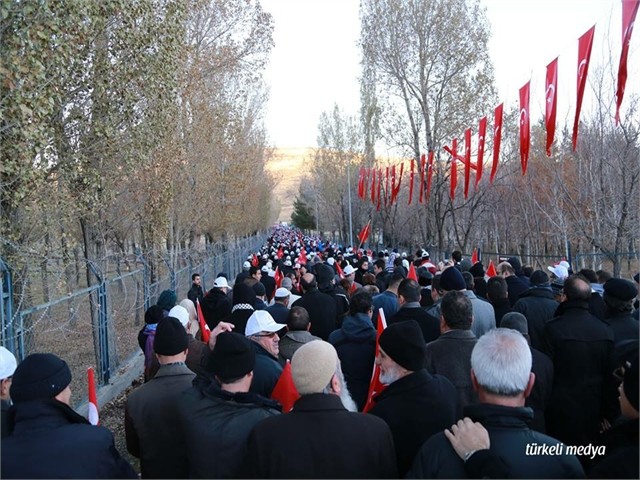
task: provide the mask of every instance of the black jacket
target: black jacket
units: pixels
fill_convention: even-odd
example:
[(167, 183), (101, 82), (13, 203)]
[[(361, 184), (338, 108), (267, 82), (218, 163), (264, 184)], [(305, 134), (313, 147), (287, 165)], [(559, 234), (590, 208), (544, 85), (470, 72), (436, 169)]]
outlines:
[(203, 296), (204, 298), (204, 293), (202, 287), (193, 283), (190, 289), (187, 294), (187, 298), (191, 300), (194, 304), (195, 305), (196, 304), (196, 300), (200, 301), (202, 304)]
[(534, 417), (530, 424), (531, 428), (542, 433), (546, 433), (546, 422), (545, 411), (551, 397), (551, 391), (553, 384), (553, 364), (550, 358), (542, 352), (534, 348), (530, 348), (532, 356), (532, 372), (535, 376), (535, 382), (530, 395), (526, 400), (525, 406), (530, 407), (534, 413)]
[(265, 291), (267, 302), (271, 300), (274, 296), (276, 288), (276, 282), (274, 278), (265, 273), (263, 273), (259, 281), (265, 286)]
[(333, 297), (325, 293), (320, 292), (317, 288), (312, 288), (299, 299), (291, 306), (304, 307), (309, 314), (311, 323), (310, 334), (317, 336), (326, 341), (331, 333), (337, 326), (337, 319), (336, 302)]
[(439, 375), (432, 375), (424, 369), (412, 373), (390, 384), (378, 395), (374, 398), (375, 404), (369, 413), (381, 417), (389, 426), (393, 435), (400, 478), (405, 476), (410, 467), (417, 452), (424, 442), (433, 435), (451, 426), (456, 421), (456, 390), (452, 383), (444, 377)]
[(521, 313), (527, 318), (529, 335), (531, 346), (539, 350), (545, 348), (544, 337), (544, 326), (546, 322), (554, 317), (559, 304), (554, 298), (554, 296), (550, 288), (537, 286), (529, 289), (520, 295), (520, 297), (513, 307), (513, 311)]
[[(491, 444), (490, 452), (502, 459), (509, 478), (584, 478), (584, 472), (577, 458), (564, 452), (560, 455), (527, 455), (527, 447), (534, 444), (554, 447), (561, 444), (558, 440), (530, 429), (528, 423), (534, 415), (530, 408), (522, 407), (509, 407), (487, 404), (469, 405), (465, 410), (465, 415), (480, 423), (488, 430)], [(456, 453), (446, 436), (441, 432), (431, 437), (421, 448), (407, 477), (408, 478), (465, 478), (464, 462)]]
[(407, 306), (406, 304), (400, 308), (401, 309), (389, 319), (387, 319), (389, 325), (398, 322), (411, 319), (416, 320), (422, 331), (425, 343), (431, 342), (440, 336), (439, 320), (437, 320), (432, 316), (428, 315), (426, 311), (416, 302), (416, 306)]
[(279, 363), (278, 358), (272, 355), (260, 345), (256, 342), (251, 342), (256, 354), (256, 359), (253, 372), (254, 374), (253, 380), (250, 388), (250, 392), (269, 398), (283, 370), (283, 366)]
[(522, 278), (512, 275), (504, 278), (507, 284), (509, 302), (513, 306), (520, 297), (530, 286), (521, 279)]
[(638, 321), (634, 319), (631, 313), (615, 313), (607, 312), (605, 320), (609, 325), (614, 335), (614, 367), (616, 368), (621, 365), (626, 361), (630, 361), (638, 352), (640, 333), (640, 327)]
[(588, 472), (588, 478), (627, 478), (636, 479), (640, 477), (639, 466), (640, 462), (639, 445), (639, 425), (638, 418), (634, 420), (627, 420), (605, 432), (602, 438), (602, 443), (605, 447), (605, 456), (599, 461)]
[(360, 313), (353, 316), (347, 316), (343, 321), (341, 328), (331, 333), (328, 341), (335, 347), (341, 362), (341, 366), (349, 391), (359, 410), (362, 410), (366, 402), (374, 365), (375, 356), (376, 332), (368, 315)]
[(504, 315), (512, 311), (512, 306), (508, 298), (501, 298), (503, 299), (491, 300), (490, 302), (494, 309), (495, 313), (495, 318), (496, 326), (500, 328), (500, 323)]
[(282, 324), (283, 328), (287, 323), (289, 315), (290, 310), (284, 305), (280, 303), (275, 303), (272, 305), (267, 307), (266, 310), (273, 318), (276, 322)]
[(279, 406), (276, 402), (252, 393), (232, 393), (221, 390), (214, 381), (209, 387), (203, 390), (192, 388), (183, 393), (178, 400), (178, 410), (179, 422), (183, 430), (188, 458), (189, 474), (188, 478), (236, 478), (246, 451), (247, 440), (251, 430), (259, 421), (280, 414)]
[(257, 424), (249, 436), (246, 460), (240, 478), (397, 478), (395, 454), (391, 432), (384, 421), (372, 415), (348, 412), (343, 406), (339, 397), (331, 394), (312, 394), (302, 396), (295, 404), (290, 413), (266, 419)]
[(0, 419), (1, 419), (0, 423), (1, 429), (0, 428), (1, 434), (1, 439), (8, 435), (8, 428), (7, 421), (8, 411), (12, 405), (8, 401), (4, 400), (1, 400), (1, 415)]
[(11, 435), (2, 439), (0, 474), (2, 478), (136, 478), (137, 475), (129, 463), (121, 457), (115, 447), (113, 436), (109, 430), (103, 427), (90, 425), (86, 419), (61, 402), (52, 400), (39, 400), (14, 404), (10, 410), (8, 424)]
[(554, 364), (554, 379), (551, 397), (546, 413), (547, 433), (570, 445), (585, 445), (596, 442), (600, 420), (606, 418), (613, 422), (616, 409), (617, 399), (611, 395), (614, 390), (610, 385), (613, 380), (612, 373), (613, 333), (608, 325), (589, 313), (587, 302), (567, 301), (559, 305), (557, 312), (560, 314), (545, 324), (546, 352)]
[(231, 314), (232, 304), (227, 295), (221, 290), (217, 288), (212, 288), (202, 300), (201, 304), (202, 312), (206, 322), (210, 329), (212, 329), (222, 320)]

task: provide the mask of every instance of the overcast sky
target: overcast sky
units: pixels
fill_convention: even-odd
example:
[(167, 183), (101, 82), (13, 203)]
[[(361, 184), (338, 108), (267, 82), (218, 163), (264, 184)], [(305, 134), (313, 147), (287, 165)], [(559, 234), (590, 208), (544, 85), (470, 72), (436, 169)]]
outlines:
[[(263, 7), (273, 15), (275, 24), (274, 40), (275, 44), (265, 78), (271, 91), (266, 124), (271, 144), (278, 147), (315, 146), (318, 120), (322, 111), (330, 110), (335, 102), (347, 113), (357, 115), (359, 107), (358, 77), (360, 68), (358, 0), (261, 0)], [(542, 111), (546, 65), (559, 55), (558, 123), (574, 114), (577, 50), (578, 38), (596, 23), (591, 65), (612, 58), (616, 76), (621, 46), (621, 0), (480, 0), (486, 6), (493, 33), (489, 47), (495, 70), (496, 87), (506, 109), (518, 103), (518, 89), (531, 78), (531, 112), (533, 119)], [(640, 29), (636, 29), (632, 38), (629, 60), (630, 71), (625, 96), (631, 91), (638, 91), (640, 64)], [(478, 119), (470, 119), (470, 125), (475, 125)], [(585, 103), (590, 95), (587, 88)]]

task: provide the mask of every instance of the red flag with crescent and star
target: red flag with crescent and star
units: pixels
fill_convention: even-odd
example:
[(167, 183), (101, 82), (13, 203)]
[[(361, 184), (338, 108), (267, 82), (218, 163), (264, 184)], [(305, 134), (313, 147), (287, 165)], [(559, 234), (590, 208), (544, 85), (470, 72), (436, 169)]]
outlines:
[(577, 144), (578, 128), (581, 108), (587, 77), (590, 58), (592, 49), (595, 27), (595, 25), (579, 38), (577, 78), (577, 96), (576, 109), (573, 128), (572, 139), (572, 147), (575, 152)]
[[(373, 371), (368, 393), (366, 403), (363, 409), (363, 413), (368, 412), (373, 406), (373, 398), (384, 390), (386, 387), (380, 380), (380, 366), (374, 361)], [(381, 307), (378, 312), (377, 332), (376, 341), (375, 357), (379, 356), (379, 340), (382, 333), (387, 326), (387, 324), (384, 312)]]
[(493, 144), (493, 154), (492, 167), (490, 175), (490, 184), (494, 181), (498, 166), (501, 141), (502, 133), (503, 111), (503, 102), (496, 107), (494, 114), (494, 121)]
[(616, 109), (615, 120), (617, 125), (620, 119), (619, 112), (624, 94), (627, 76), (627, 60), (631, 37), (635, 20), (640, 4), (640, 0), (622, 0), (622, 48), (618, 72), (616, 96)]
[(483, 164), (485, 141), (487, 122), (487, 118), (486, 116), (479, 120), (478, 143), (477, 162), (476, 169), (476, 173), (475, 188), (477, 189), (482, 176)]
[(545, 117), (546, 135), (546, 154), (549, 158), (551, 155), (551, 146), (554, 142), (555, 134), (557, 99), (558, 65), (558, 58), (556, 58), (547, 66), (546, 79)]
[(202, 310), (201, 305), (198, 299), (196, 299), (196, 304), (198, 320), (201, 333), (201, 339), (204, 343), (208, 343), (210, 336), (211, 332), (209, 327), (205, 320)]
[(282, 413), (289, 413), (300, 396), (293, 381), (290, 360), (286, 359), (286, 363), (280, 376), (274, 387), (270, 398), (277, 401), (282, 405)]
[(519, 89), (520, 105), (520, 151), (522, 172), (523, 176), (526, 172), (529, 157), (530, 139), (530, 124), (529, 105), (530, 81)]

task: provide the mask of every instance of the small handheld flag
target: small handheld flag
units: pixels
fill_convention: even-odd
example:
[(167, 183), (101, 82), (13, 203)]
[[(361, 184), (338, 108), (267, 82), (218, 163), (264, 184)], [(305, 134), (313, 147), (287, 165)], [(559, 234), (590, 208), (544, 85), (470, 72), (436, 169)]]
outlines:
[(88, 396), (89, 400), (88, 411), (88, 421), (94, 426), (99, 424), (99, 419), (97, 399), (97, 395), (95, 379), (94, 371), (92, 367), (87, 368), (88, 382)]

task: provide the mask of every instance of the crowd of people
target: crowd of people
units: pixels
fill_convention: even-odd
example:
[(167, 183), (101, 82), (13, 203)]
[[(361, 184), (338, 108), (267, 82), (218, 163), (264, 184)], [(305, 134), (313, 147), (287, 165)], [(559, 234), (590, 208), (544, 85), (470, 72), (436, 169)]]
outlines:
[[(512, 257), (496, 266), (496, 275), (489, 277), (483, 264), (453, 252), (450, 260), (434, 261), (423, 248), (413, 254), (390, 249), (375, 251), (335, 245), (286, 226), (278, 226), (260, 251), (252, 253), (235, 279), (221, 272), (207, 291), (197, 273), (185, 298), (179, 302), (175, 291), (165, 291), (145, 313), (145, 325), (137, 338), (144, 357), (144, 384), (128, 395), (124, 418), (127, 451), (140, 459), (141, 478), (581, 478), (585, 477), (635, 478), (639, 477), (638, 322), (638, 275), (632, 280), (612, 277), (607, 271), (573, 270), (566, 261), (537, 271)], [(104, 427), (92, 426), (70, 407), (71, 372), (64, 360), (47, 353), (31, 354), (18, 365), (10, 351), (0, 347), (0, 371), (2, 407), (2, 478), (134, 478), (138, 475), (116, 450), (112, 434)], [(280, 397), (283, 388), (296, 399), (291, 409)], [(203, 332), (197, 313), (201, 310), (207, 331)]]

